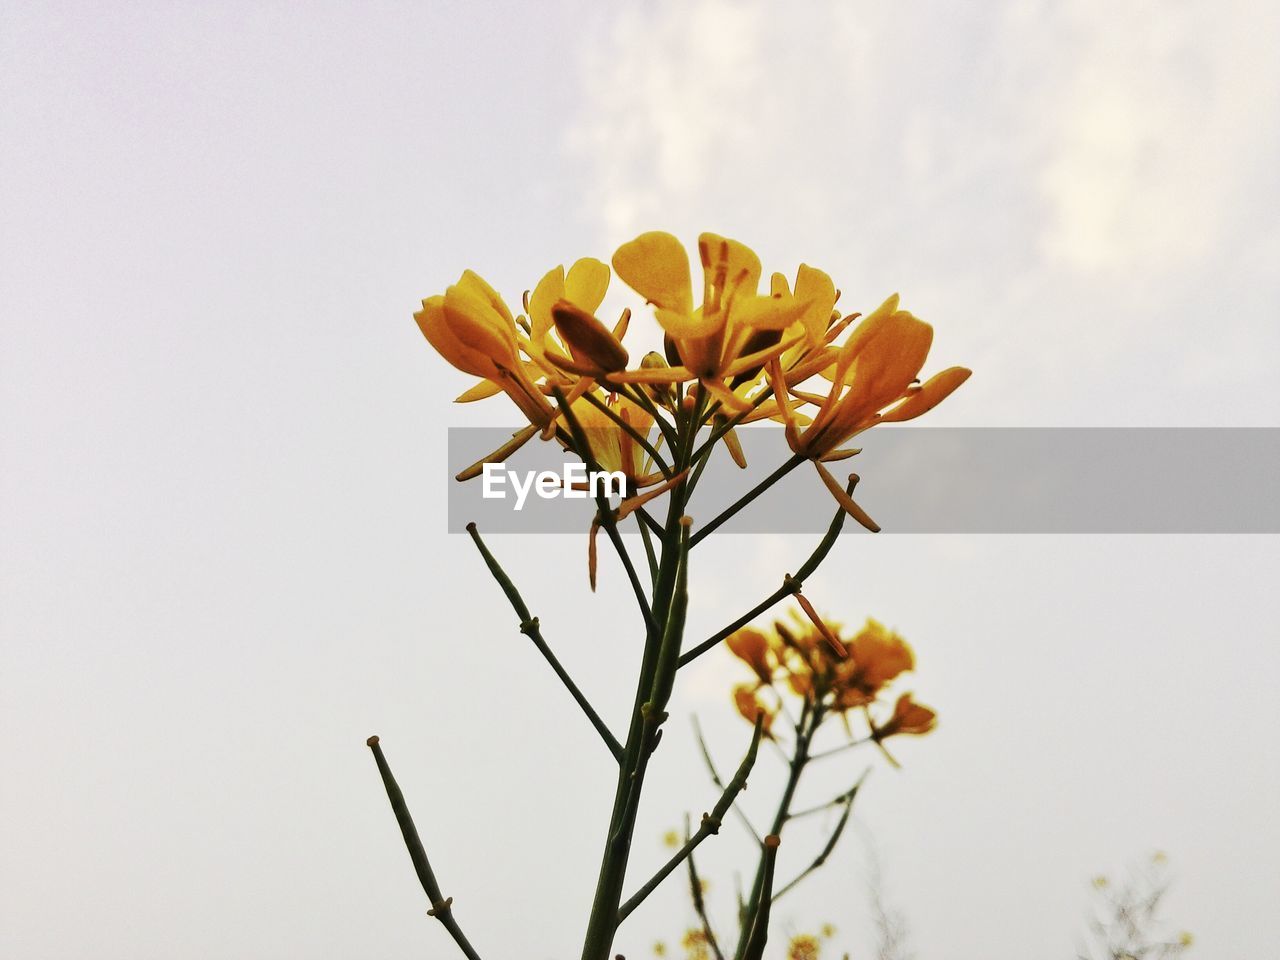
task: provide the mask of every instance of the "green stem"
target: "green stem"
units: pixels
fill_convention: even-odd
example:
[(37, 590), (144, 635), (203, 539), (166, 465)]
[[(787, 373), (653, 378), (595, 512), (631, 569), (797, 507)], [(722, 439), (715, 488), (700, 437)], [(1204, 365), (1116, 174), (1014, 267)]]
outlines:
[[(724, 960), (724, 956), (714, 932), (706, 909), (703, 892), (701, 879), (698, 873), (694, 857), (691, 853), (687, 861), (690, 885), (691, 900), (702, 925), (703, 932), (716, 960)], [(686, 836), (688, 831), (686, 821)]]
[(428, 915), (439, 920), (468, 960), (480, 960), (479, 956), (459, 927), (452, 910), (452, 898), (444, 896), (432, 869), (404, 797), (385, 758), (377, 736), (371, 736), (366, 742), (372, 751), (388, 797), (415, 870), (430, 904)]
[(649, 701), (656, 678), (659, 657), (664, 640), (680, 642), (670, 635), (670, 623), (687, 542), (686, 528), (681, 522), (685, 504), (682, 487), (676, 487), (671, 493), (661, 549), (658, 576), (653, 593), (653, 621), (662, 625), (661, 632), (651, 627), (646, 632), (645, 646), (632, 709), (630, 726), (615, 791), (615, 797), (582, 954), (582, 960), (608, 960), (617, 926), (635, 819), (649, 755), (656, 745), (659, 711), (653, 709)]
[(866, 774), (864, 774), (852, 788), (844, 794), (819, 808), (811, 808), (810, 810), (791, 814), (790, 819), (794, 819), (819, 809), (828, 809), (839, 802), (843, 808), (839, 820), (817, 857), (807, 867), (775, 893), (772, 898), (775, 901), (794, 888), (809, 875), (824, 865), (838, 843), (850, 818), (852, 806)]
[(656, 874), (619, 908), (618, 919), (619, 924), (643, 902), (663, 880), (691, 855), (698, 845), (710, 836), (718, 833), (724, 816), (733, 805), (738, 795), (746, 786), (748, 777), (755, 762), (762, 733), (762, 718), (758, 718), (748, 751), (731, 780), (724, 788), (721, 796), (710, 813), (703, 815), (699, 828)]
[(658, 467), (665, 478), (669, 479), (674, 474), (665, 460), (648, 439), (627, 422), (590, 391), (583, 395), (585, 400), (599, 410), (640, 445)]
[[(734, 960), (752, 960), (759, 957), (768, 934), (768, 916), (772, 897), (773, 868), (777, 850), (771, 850), (766, 836), (748, 904), (743, 916), (742, 931)], [(769, 833), (771, 837), (779, 838), (790, 815), (790, 808), (808, 758), (811, 739), (824, 717), (825, 709), (821, 703), (813, 704), (806, 699), (799, 722), (794, 752), (789, 767), (788, 778)]]
[(514, 584), (482, 540), (476, 525), (473, 521), (466, 528), (476, 545), (490, 571), (521, 620), (519, 628), (532, 642), (548, 663), (597, 731), (617, 762), (621, 764), (623, 757), (623, 748), (553, 653), (541, 634), (539, 619), (531, 614)]
[[(618, 529), (617, 519), (604, 493), (597, 493), (595, 498), (600, 522), (624, 567), (646, 625), (647, 631), (652, 632), (655, 628), (655, 622), (642, 585)], [(591, 472), (600, 472), (600, 467), (592, 454), (589, 442), (584, 431), (561, 391), (557, 387), (553, 392), (569, 429), (575, 451)]]
[(716, 529), (734, 516), (807, 459), (800, 454), (794, 454), (760, 483), (700, 530), (696, 536), (692, 538), (690, 546), (694, 546)]
[[(783, 584), (767, 598), (717, 633), (681, 655), (679, 662), (681, 668), (714, 647), (731, 634), (747, 624), (782, 600), (799, 592), (803, 585), (803, 581), (809, 577), (825, 559), (835, 544), (842, 530), (847, 514), (843, 509), (838, 509), (825, 535), (808, 559), (802, 564), (795, 576), (784, 576)], [(852, 492), (852, 480), (846, 489)]]

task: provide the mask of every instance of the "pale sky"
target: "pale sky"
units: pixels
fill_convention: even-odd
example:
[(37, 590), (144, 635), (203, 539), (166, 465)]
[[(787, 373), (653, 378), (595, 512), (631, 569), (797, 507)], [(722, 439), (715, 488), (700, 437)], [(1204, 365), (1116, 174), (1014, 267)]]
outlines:
[[(1280, 297), (1280, 13), (1267, 3), (1005, 2), (944, 7), (838, 0), (781, 5), (698, 1), (678, 4), (128, 4), (5, 3), (0, 9), (0, 417), (0, 630), (0, 956), (27, 959), (453, 957), (454, 948), (425, 907), (363, 740), (380, 733), (456, 912), (486, 959), (577, 957), (613, 786), (608, 756), (528, 644), (466, 538), (445, 534), (446, 426), (513, 422), (501, 400), (464, 408), (449, 403), (468, 381), (431, 353), (410, 317), (418, 302), (474, 267), (514, 301), (551, 265), (610, 250), (646, 228), (735, 235), (787, 273), (804, 260), (834, 274), (848, 309), (869, 309), (891, 292), (937, 328), (932, 365), (967, 364), (975, 377), (928, 420), (932, 426), (1280, 426), (1274, 383)], [(1280, 763), (1274, 742), (1279, 548), (1276, 537), (923, 537), (845, 537), (808, 591), (838, 618), (892, 623), (916, 646), (915, 691), (942, 714), (938, 732), (901, 748), (902, 771), (878, 764), (856, 809), (920, 960), (1018, 960), (1075, 956), (1093, 875), (1166, 850), (1175, 880), (1166, 913), (1206, 960), (1268, 956), (1280, 940)], [(586, 592), (585, 537), (494, 538), (555, 648), (616, 729), (623, 726), (638, 635), (619, 570), (605, 562), (600, 593)], [(637, 837), (634, 884), (665, 858), (659, 835), (715, 801), (684, 730), (696, 711), (725, 767), (748, 737), (727, 696), (744, 672), (725, 655), (711, 655), (681, 681)], [(690, 634), (707, 634), (764, 595), (810, 551), (809, 539), (724, 537), (699, 550)], [(872, 953), (867, 849), (852, 837), (807, 890), (778, 904), (778, 935), (831, 920), (854, 958)], [(617, 948), (637, 960), (693, 919), (678, 882), (629, 919)], [(750, 852), (729, 827), (702, 849), (713, 904), (728, 920), (732, 866)], [(765, 757), (745, 804), (764, 811), (779, 772)], [(858, 775), (861, 758), (807, 785), (816, 801)], [(798, 832), (783, 845), (784, 864), (801, 865), (821, 838)]]

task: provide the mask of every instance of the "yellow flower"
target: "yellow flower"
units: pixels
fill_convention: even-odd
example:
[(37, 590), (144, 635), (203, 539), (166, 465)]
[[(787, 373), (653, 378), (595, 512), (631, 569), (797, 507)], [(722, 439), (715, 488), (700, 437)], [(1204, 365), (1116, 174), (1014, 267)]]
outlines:
[(726, 640), (726, 645), (731, 653), (743, 660), (757, 676), (762, 684), (770, 684), (776, 660), (772, 645), (768, 637), (760, 631), (747, 627), (734, 632)]
[[(698, 379), (713, 397), (733, 412), (750, 410), (750, 405), (731, 388), (736, 377), (753, 375), (767, 361), (803, 339), (819, 314), (824, 325), (830, 313), (830, 304), (823, 305), (825, 274), (806, 268), (804, 287), (793, 294), (784, 284), (763, 295), (758, 291), (762, 270), (757, 255), (742, 243), (706, 232), (699, 237), (699, 250), (703, 271), (703, 302), (695, 307), (687, 252), (677, 238), (665, 232), (647, 232), (618, 248), (612, 262), (619, 277), (653, 305), (668, 342), (670, 360), (680, 364), (669, 368), (628, 372), (617, 379), (651, 383), (669, 383)], [(796, 329), (784, 341), (782, 332), (795, 325)]]
[(686, 960), (709, 960), (710, 955), (706, 935), (701, 929), (689, 928), (682, 939), (682, 945), (686, 950)]
[(478, 275), (469, 270), (441, 296), (433, 296), (423, 301), (421, 310), (414, 316), (427, 341), (451, 364), (462, 371), (483, 378), (483, 382), (460, 397), (460, 401), (477, 399), (502, 391), (507, 393), (534, 426), (543, 427), (553, 419), (555, 411), (535, 382), (537, 374), (521, 356), (522, 344), (514, 318), (502, 298)]
[(921, 735), (929, 733), (936, 727), (937, 715), (931, 708), (914, 702), (910, 693), (903, 693), (896, 702), (892, 716), (887, 723), (873, 730), (873, 738), (878, 742), (890, 736), (901, 734)]
[(529, 297), (530, 345), (534, 358), (543, 362), (546, 373), (554, 373), (547, 365), (582, 376), (600, 379), (625, 368), (629, 358), (621, 339), (628, 323), (629, 313), (624, 313), (615, 329), (611, 332), (595, 315), (607, 291), (610, 279), (610, 268), (596, 259), (583, 258), (573, 264), (567, 274), (562, 266), (555, 267), (543, 277)]
[(1178, 941), (1179, 945), (1183, 947), (1190, 947), (1194, 942), (1194, 937), (1189, 931), (1183, 931), (1179, 934)]
[(763, 736), (771, 736), (771, 727), (777, 711), (771, 711), (760, 701), (756, 689), (749, 685), (739, 685), (734, 687), (733, 692), (735, 705), (741, 715), (753, 725), (760, 716)]
[[(841, 448), (852, 438), (875, 424), (910, 420), (931, 410), (964, 382), (972, 372), (962, 367), (950, 367), (921, 385), (917, 380), (932, 344), (933, 328), (899, 307), (896, 293), (858, 324), (842, 346), (817, 349), (788, 371), (774, 360), (771, 379), (791, 450), (813, 461), (821, 477), (838, 501), (859, 521), (878, 530), (823, 465), (826, 461), (842, 459), (857, 451)], [(819, 408), (809, 424), (803, 425), (785, 401), (787, 390)], [(832, 381), (826, 396), (802, 392), (798, 385), (817, 374)]]
[(792, 937), (787, 954), (787, 960), (819, 960), (821, 945), (819, 939), (807, 934)]
[(902, 673), (914, 669), (914, 654), (903, 638), (871, 618), (862, 629), (848, 644), (849, 657), (836, 665), (834, 686), (836, 708), (841, 710), (862, 706), (873, 702), (884, 686)]
[[(584, 398), (572, 403), (572, 410), (585, 435), (593, 457), (602, 470), (624, 474), (633, 490), (661, 482), (664, 478), (638, 443), (618, 422)], [(606, 396), (598, 393), (594, 396), (638, 435), (647, 439), (653, 425), (653, 417), (643, 409), (629, 400), (616, 396)]]
[(667, 830), (663, 836), (663, 845), (669, 848), (676, 848), (680, 846), (680, 836), (678, 832), (674, 830)]

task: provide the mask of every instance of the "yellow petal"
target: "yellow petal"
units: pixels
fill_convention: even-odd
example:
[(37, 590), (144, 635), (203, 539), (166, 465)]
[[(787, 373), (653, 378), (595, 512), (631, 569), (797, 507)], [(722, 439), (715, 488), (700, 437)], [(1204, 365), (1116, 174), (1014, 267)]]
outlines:
[(610, 271), (608, 266), (595, 258), (581, 258), (573, 264), (564, 280), (564, 298), (588, 313), (594, 314), (598, 309), (606, 294), (610, 279)]
[(461, 341), (454, 332), (446, 315), (444, 307), (445, 297), (435, 296), (423, 301), (423, 309), (414, 315), (422, 333), (435, 350), (448, 362), (464, 372), (483, 378), (495, 378), (500, 374), (491, 357)]
[(461, 394), (454, 401), (458, 403), (466, 403), (488, 398), (501, 392), (502, 388), (498, 383), (490, 380), (482, 380)]
[(654, 231), (643, 234), (619, 247), (612, 259), (613, 267), (619, 277), (649, 302), (663, 309), (686, 315), (692, 312), (692, 297), (688, 255), (679, 240), (669, 233)]
[(969, 378), (971, 370), (961, 367), (951, 367), (933, 376), (905, 400), (884, 414), (881, 422), (901, 422), (923, 415), (936, 406)]
[(543, 341), (553, 325), (551, 309), (556, 302), (564, 298), (566, 285), (563, 266), (557, 266), (546, 273), (534, 289), (529, 299), (528, 308), (531, 324), (530, 340), (536, 349), (543, 349)]
[(795, 299), (808, 302), (808, 306), (800, 319), (811, 343), (820, 342), (828, 328), (836, 298), (836, 291), (832, 279), (824, 272), (802, 263), (798, 271), (795, 289)]
[(704, 270), (704, 280), (707, 300), (703, 309), (712, 309), (713, 305), (722, 308), (740, 296), (753, 296), (757, 293), (762, 270), (758, 256), (745, 244), (711, 233), (702, 233), (699, 238), (699, 251)]
[(856, 354), (862, 347), (866, 340), (870, 339), (897, 311), (899, 298), (896, 293), (891, 296), (873, 312), (865, 317), (854, 330), (847, 341), (840, 349), (842, 358)]
[(793, 297), (784, 298), (768, 296), (741, 296), (734, 300), (731, 315), (734, 323), (758, 329), (782, 330), (801, 317), (813, 306), (810, 302)]
[(514, 363), (515, 351), (514, 320), (504, 321), (488, 301), (467, 288), (455, 285), (446, 290), (443, 305), (448, 326), (456, 338), (465, 345), (479, 351), (503, 366), (510, 366)]
[(456, 286), (466, 290), (474, 295), (487, 302), (508, 322), (514, 324), (513, 315), (499, 294), (482, 277), (470, 270), (465, 270)]

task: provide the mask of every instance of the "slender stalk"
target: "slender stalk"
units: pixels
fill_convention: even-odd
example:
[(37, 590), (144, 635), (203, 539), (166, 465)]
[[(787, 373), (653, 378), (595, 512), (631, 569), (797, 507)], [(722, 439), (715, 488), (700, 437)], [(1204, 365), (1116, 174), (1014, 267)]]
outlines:
[(851, 749), (870, 743), (875, 742), (875, 737), (868, 737), (852, 740), (842, 745), (830, 748), (812, 755), (810, 761), (816, 761), (828, 758), (845, 752)]
[(751, 409), (740, 413), (726, 420), (712, 430), (710, 437), (695, 451), (692, 459), (696, 460), (713, 447), (715, 443), (736, 426), (740, 424), (749, 414), (759, 408), (765, 401), (773, 396), (773, 391), (769, 389), (763, 389), (751, 402)]
[[(618, 529), (616, 517), (604, 493), (597, 493), (596, 500), (600, 522), (615, 549), (626, 572), (648, 631), (655, 630), (655, 622), (642, 585)], [(584, 431), (561, 391), (557, 387), (553, 392), (569, 429), (576, 452), (591, 471), (600, 472), (599, 465), (592, 454), (589, 442)]]
[(479, 955), (472, 946), (458, 924), (452, 909), (453, 898), (444, 896), (430, 864), (404, 797), (387, 763), (377, 736), (371, 736), (366, 742), (372, 751), (387, 794), (415, 870), (430, 904), (428, 915), (439, 920), (468, 960), (480, 960)]
[(802, 454), (794, 454), (760, 483), (701, 529), (691, 541), (691, 548), (751, 503), (806, 459)]
[(616, 392), (636, 403), (648, 412), (653, 418), (668, 445), (674, 448), (676, 444), (676, 432), (666, 416), (662, 414), (641, 385), (633, 389), (629, 389), (623, 385), (610, 385)]
[[(695, 859), (691, 852), (687, 860), (691, 900), (701, 923), (706, 940), (713, 953), (716, 960), (725, 960), (724, 956), (714, 932), (706, 909), (701, 880), (696, 867)], [(686, 836), (688, 831), (686, 823)]]
[[(775, 893), (772, 899), (775, 901), (791, 890), (812, 873), (823, 866), (838, 843), (848, 823), (853, 803), (866, 774), (865, 775), (848, 791), (836, 800), (824, 805), (823, 809), (829, 808), (837, 802), (843, 805), (841, 815), (835, 827), (818, 855), (807, 867)], [(804, 813), (791, 814), (791, 819), (804, 815)]]
[[(635, 513), (645, 553), (650, 575), (651, 584), (656, 582), (658, 573), (658, 564), (651, 537), (649, 525), (656, 526), (656, 522), (641, 507)], [(660, 533), (662, 528), (658, 528)]]
[(787, 781), (761, 855), (751, 893), (743, 918), (742, 931), (735, 960), (758, 960), (768, 936), (767, 924), (772, 895), (772, 888), (776, 851), (769, 848), (768, 840), (779, 838), (790, 815), (790, 810), (799, 781), (807, 763), (811, 738), (824, 718), (825, 710), (824, 705), (806, 699), (799, 722), (794, 752), (789, 768)]
[[(831, 551), (841, 532), (847, 515), (842, 508), (837, 510), (825, 535), (808, 559), (802, 564), (795, 576), (785, 575), (783, 584), (763, 601), (714, 635), (681, 655), (678, 666), (683, 667), (714, 647), (731, 634), (747, 624), (782, 600), (797, 593), (802, 589), (803, 581), (813, 573)], [(854, 485), (852, 480), (847, 488), (851, 493)]]
[[(695, 733), (703, 759), (713, 784), (723, 790), (725, 785), (718, 773), (702, 732), (699, 722), (695, 715), (693, 722)], [(757, 844), (762, 843), (760, 835), (741, 808), (736, 803), (733, 808), (746, 828)]]
[(519, 628), (534, 644), (582, 710), (619, 764), (623, 758), (623, 748), (553, 653), (541, 634), (539, 618), (532, 615), (514, 584), (482, 540), (476, 525), (473, 521), (466, 528), (481, 554), (487, 566), (521, 620)]
[(721, 796), (709, 814), (704, 813), (699, 828), (659, 871), (619, 908), (618, 922), (620, 923), (644, 901), (663, 880), (691, 855), (698, 845), (710, 836), (718, 833), (724, 816), (734, 803), (738, 794), (746, 787), (748, 777), (755, 762), (762, 733), (762, 715), (757, 720), (749, 748), (733, 777), (723, 791)]
[(674, 474), (666, 461), (649, 440), (590, 391), (588, 391), (582, 396), (586, 401), (595, 407), (627, 434), (647, 453), (665, 477), (669, 479)]
[[(582, 954), (582, 960), (609, 960), (635, 824), (634, 818), (643, 784), (649, 755), (656, 746), (659, 717), (649, 701), (656, 675), (659, 655), (664, 639), (668, 639), (672, 608), (676, 601), (678, 581), (687, 544), (686, 528), (681, 523), (685, 504), (683, 487), (676, 487), (670, 495), (660, 554), (658, 577), (653, 589), (652, 623), (662, 624), (661, 631), (648, 624), (624, 755), (615, 790), (615, 797)], [(683, 470), (685, 465), (677, 458), (676, 466)]]
[[(750, 931), (743, 939), (741, 954), (742, 960), (762, 960), (764, 949), (767, 942), (769, 921), (771, 909), (771, 898), (766, 898), (756, 908), (753, 914)], [(763, 889), (767, 890), (771, 889), (776, 863), (777, 851), (780, 844), (780, 837), (774, 833), (765, 838), (762, 851), (760, 882)]]

